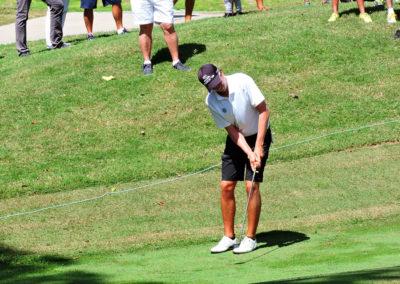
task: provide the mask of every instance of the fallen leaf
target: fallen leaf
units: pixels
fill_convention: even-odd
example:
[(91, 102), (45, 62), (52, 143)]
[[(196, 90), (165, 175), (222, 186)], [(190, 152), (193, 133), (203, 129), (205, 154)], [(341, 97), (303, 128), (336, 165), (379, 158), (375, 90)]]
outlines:
[(102, 76), (102, 79), (106, 81), (109, 81), (114, 79), (116, 77), (112, 76)]
[(162, 206), (166, 204), (164, 202), (160, 202), (159, 201), (158, 205)]
[(289, 96), (293, 98), (298, 99), (299, 98), (297, 94), (291, 93)]
[(35, 124), (38, 122), (35, 120), (34, 120), (30, 123)]

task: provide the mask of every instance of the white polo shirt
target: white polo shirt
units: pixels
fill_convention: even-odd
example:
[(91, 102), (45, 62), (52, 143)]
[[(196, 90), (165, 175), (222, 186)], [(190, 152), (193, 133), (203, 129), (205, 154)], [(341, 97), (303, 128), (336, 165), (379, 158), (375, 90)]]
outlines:
[(236, 74), (225, 76), (227, 80), (229, 89), (229, 97), (225, 97), (221, 96), (213, 90), (208, 95), (206, 98), (206, 103), (212, 114), (218, 128), (224, 128), (232, 124), (237, 127), (244, 136), (248, 136), (256, 134), (258, 131), (258, 126), (259, 112), (255, 109), (261, 102), (265, 101), (265, 98), (251, 77), (242, 73), (236, 73)]

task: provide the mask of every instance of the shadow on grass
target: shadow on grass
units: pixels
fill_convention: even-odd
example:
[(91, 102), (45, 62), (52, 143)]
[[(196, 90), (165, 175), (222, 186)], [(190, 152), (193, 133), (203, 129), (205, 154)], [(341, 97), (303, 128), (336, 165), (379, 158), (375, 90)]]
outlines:
[(46, 255), (40, 256), (31, 252), (17, 250), (0, 244), (0, 283), (12, 283), (14, 284), (25, 283), (92, 283), (97, 284), (105, 282), (103, 275), (85, 272), (76, 270), (68, 272), (54, 273), (46, 273), (53, 269), (62, 266), (74, 264), (74, 260), (63, 257)]
[(245, 264), (251, 261), (253, 261), (266, 255), (273, 252), (281, 247), (287, 246), (310, 239), (309, 237), (302, 233), (290, 231), (283, 231), (275, 230), (277, 231), (263, 232), (256, 235), (257, 242), (260, 244), (257, 248), (257, 251), (263, 248), (272, 247), (278, 246), (277, 248), (268, 251), (261, 254), (262, 255), (254, 256), (246, 261), (239, 262), (234, 264)]
[(400, 279), (400, 266), (396, 266), (392, 267), (376, 269), (356, 271), (350, 272), (333, 274), (313, 276), (311, 277), (298, 278), (267, 282), (258, 282), (261, 283), (321, 283), (340, 283), (344, 284), (361, 283), (366, 281), (371, 282), (384, 282), (397, 283)]
[[(374, 14), (372, 13), (385, 10), (387, 9), (383, 6), (379, 6), (375, 7), (365, 7), (365, 12), (367, 12), (369, 14)], [(352, 14), (354, 14), (358, 16), (360, 13), (358, 8), (351, 8), (353, 9), (346, 10), (342, 12), (339, 12), (339, 16), (347, 15)]]
[[(190, 58), (195, 55), (199, 54), (205, 51), (206, 51), (206, 46), (203, 44), (190, 43), (186, 43), (186, 44), (179, 45), (179, 57), (182, 63), (184, 63)], [(153, 66), (164, 62), (170, 61), (172, 60), (169, 51), (167, 47), (166, 47), (157, 51), (157, 52), (151, 59)]]

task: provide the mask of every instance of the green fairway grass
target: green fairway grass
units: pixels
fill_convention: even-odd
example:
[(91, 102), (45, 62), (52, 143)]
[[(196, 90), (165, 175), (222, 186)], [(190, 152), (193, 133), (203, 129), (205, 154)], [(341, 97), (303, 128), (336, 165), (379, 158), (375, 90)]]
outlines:
[[(262, 187), (263, 208), (257, 237), (260, 247), (252, 254), (234, 255), (230, 252), (216, 255), (210, 254), (209, 250), (221, 236), (222, 228), (219, 208), (218, 169), (179, 181), (129, 193), (104, 198), (100, 200), (47, 211), (40, 213), (3, 220), (1, 230), (1, 262), (5, 268), (0, 278), (5, 283), (39, 282), (48, 279), (81, 279), (90, 283), (95, 280), (99, 283), (175, 282), (218, 283), (226, 281), (237, 283), (246, 283), (298, 278), (335, 279), (346, 277), (356, 280), (400, 280), (399, 270), (400, 194), (398, 190), (400, 163), (400, 143), (327, 154), (268, 166), (267, 181)], [(60, 202), (92, 196), (104, 190), (100, 188), (67, 193), (5, 200), (1, 215), (19, 203), (22, 211)], [(242, 183), (237, 189), (238, 213), (235, 226), (238, 232), (246, 200)]]
[[(194, 70), (183, 74), (171, 68), (170, 57), (159, 28), (155, 29), (153, 50), (154, 76), (143, 77), (141, 73), (142, 56), (134, 33), (119, 38), (110, 34), (99, 35), (98, 40), (89, 43), (81, 36), (67, 38), (75, 47), (48, 52), (41, 41), (30, 43), (32, 57), (19, 59), (13, 45), (0, 46), (2, 82), (1, 80), (0, 149), (0, 198), (70, 190), (99, 185), (106, 185), (169, 177), (199, 170), (219, 162), (226, 134), (223, 130), (218, 130), (204, 103), (206, 91), (197, 80), (197, 70), (202, 64), (213, 62), (222, 68), (225, 73), (244, 72), (252, 76), (265, 95), (271, 111), (271, 123), (276, 146), (286, 144), (336, 131), (399, 118), (399, 97), (397, 91), (397, 76), (400, 72), (395, 55), (399, 45), (390, 39), (393, 30), (385, 21), (385, 14), (381, 11), (371, 14), (376, 21), (375, 25), (363, 25), (355, 15), (344, 16), (338, 24), (327, 23), (330, 12), (325, 6), (315, 5), (309, 9), (301, 6), (290, 9), (276, 8), (268, 14), (252, 13), (232, 19), (215, 18), (176, 26), (180, 40), (181, 59)], [(271, 156), (271, 162), (286, 161), (383, 141), (398, 141), (400, 125), (396, 123), (370, 131), (362, 131), (309, 144), (299, 150), (295, 148)], [(101, 76), (115, 76), (114, 80), (107, 82)], [(230, 25), (221, 30), (227, 19)], [(290, 97), (294, 92), (300, 99)]]
[[(366, 2), (374, 23), (367, 26), (359, 20), (355, 3), (341, 5), (342, 16), (337, 23), (326, 23), (332, 8), (314, 3), (310, 7), (294, 4), (288, 7), (276, 1), (269, 13), (252, 13), (228, 19), (214, 18), (177, 25), (181, 58), (193, 70), (185, 74), (173, 69), (161, 30), (157, 26), (153, 33), (153, 52), (154, 74), (144, 78), (141, 73), (142, 57), (135, 32), (123, 37), (104, 32), (89, 42), (82, 36), (66, 37), (74, 46), (66, 49), (47, 51), (43, 40), (29, 43), (32, 56), (18, 59), (14, 44), (0, 46), (0, 217), (99, 196), (110, 191), (115, 193), (92, 201), (0, 220), (0, 283), (144, 283), (148, 282), (237, 283), (259, 283), (277, 281), (284, 283), (355, 283), (400, 281), (400, 191), (400, 137), (398, 81), (400, 73), (398, 53), (400, 44), (390, 38), (396, 27), (386, 24), (386, 11), (373, 8), (373, 2)], [(231, 252), (212, 256), (208, 250), (223, 236), (219, 197), (220, 167), (191, 177), (140, 189), (136, 188), (193, 173), (219, 163), (227, 132), (217, 128), (204, 102), (207, 90), (196, 80), (199, 66), (211, 62), (222, 68), (224, 73), (244, 72), (253, 78), (264, 94), (271, 113), (271, 126), (274, 138), (262, 188), (263, 205), (258, 233), (259, 249), (250, 254), (235, 256)], [(246, 199), (242, 183), (237, 190), (236, 234), (240, 230)], [(116, 77), (110, 81), (104, 81), (102, 75)], [(364, 127), (387, 121), (374, 127)]]

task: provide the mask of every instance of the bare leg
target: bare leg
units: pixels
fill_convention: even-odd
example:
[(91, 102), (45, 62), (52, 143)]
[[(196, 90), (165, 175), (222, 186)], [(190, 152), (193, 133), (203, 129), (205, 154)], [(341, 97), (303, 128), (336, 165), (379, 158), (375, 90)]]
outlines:
[(339, 0), (332, 0), (332, 7), (333, 13), (338, 14), (338, 10)]
[[(248, 227), (247, 236), (254, 239), (256, 235), (256, 231), (258, 226), (261, 209), (261, 196), (259, 190), (259, 183), (254, 181), (248, 208)], [(248, 196), (250, 189), (251, 185), (251, 181), (246, 181), (246, 188), (247, 196)]]
[(256, 0), (257, 6), (257, 10), (260, 11), (265, 11), (268, 9), (264, 6), (263, 1), (264, 0)]
[(115, 4), (113, 5), (112, 6), (112, 11), (113, 17), (115, 21), (117, 28), (117, 30), (123, 28), (122, 19), (122, 9), (121, 4)]
[(179, 60), (178, 41), (177, 33), (176, 32), (172, 23), (161, 23), (160, 25), (164, 33), (164, 38), (170, 52), (173, 61)]
[(185, 3), (185, 22), (191, 21), (192, 14), (194, 6), (195, 0), (186, 0)]
[(152, 44), (152, 35), (153, 23), (145, 25), (140, 25), (139, 42), (140, 47), (145, 61), (150, 61), (151, 50)]
[(364, 14), (365, 12), (364, 0), (357, 0), (358, 7), (360, 12), (360, 14)]
[(235, 206), (235, 200), (234, 193), (235, 187), (237, 182), (233, 181), (221, 181), (221, 208), (224, 226), (224, 235), (233, 239), (234, 235), (234, 220), (236, 207)]
[(84, 9), (84, 20), (88, 35), (89, 34), (93, 33), (92, 32), (94, 16), (93, 15), (93, 9)]

